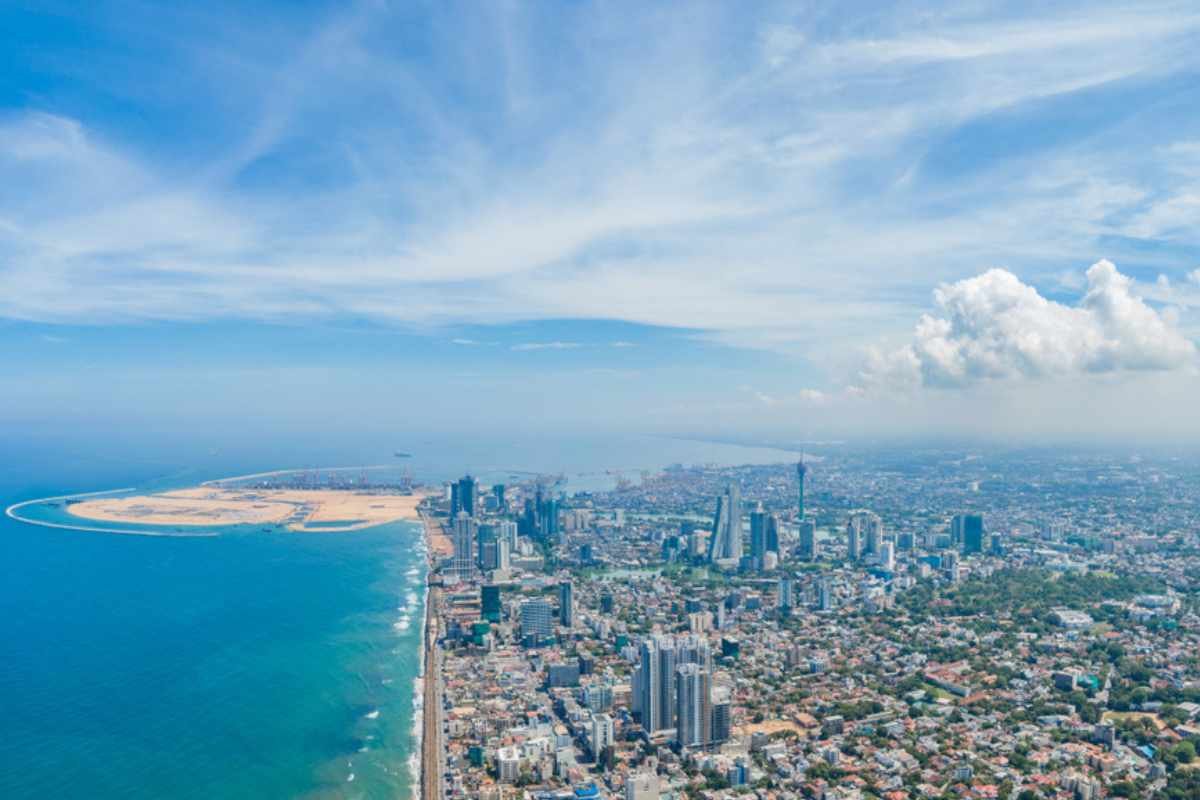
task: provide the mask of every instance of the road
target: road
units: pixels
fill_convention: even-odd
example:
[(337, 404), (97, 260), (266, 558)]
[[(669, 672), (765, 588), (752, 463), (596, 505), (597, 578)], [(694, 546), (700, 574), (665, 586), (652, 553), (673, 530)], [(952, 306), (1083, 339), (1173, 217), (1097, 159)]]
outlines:
[(422, 800), (442, 800), (442, 746), (441, 735), (442, 703), (440, 690), (441, 679), (437, 640), (439, 635), (440, 587), (431, 586), (428, 597), (428, 607), (426, 616), (423, 715), (422, 764)]

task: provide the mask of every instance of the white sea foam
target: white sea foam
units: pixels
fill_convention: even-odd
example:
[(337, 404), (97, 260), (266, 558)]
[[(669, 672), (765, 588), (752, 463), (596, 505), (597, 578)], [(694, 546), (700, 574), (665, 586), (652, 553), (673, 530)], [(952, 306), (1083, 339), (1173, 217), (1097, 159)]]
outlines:
[(364, 718), (373, 720), (378, 718), (380, 715), (380, 710), (376, 709), (366, 714)]
[(355, 773), (351, 772), (348, 776), (347, 778), (347, 782), (353, 782), (355, 779)]
[(408, 765), (413, 784), (418, 786), (420, 779), (420, 759), (418, 754), (419, 750), (419, 741), (418, 743), (418, 752), (413, 752), (408, 759)]

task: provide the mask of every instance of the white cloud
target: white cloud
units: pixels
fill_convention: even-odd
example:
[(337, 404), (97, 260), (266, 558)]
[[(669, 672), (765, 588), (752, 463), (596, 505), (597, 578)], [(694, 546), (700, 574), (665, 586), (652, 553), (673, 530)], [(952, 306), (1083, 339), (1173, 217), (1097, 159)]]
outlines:
[(547, 342), (535, 342), (513, 345), (510, 349), (515, 351), (563, 350), (579, 348), (581, 346), (578, 342), (560, 341), (551, 341)]
[(934, 294), (941, 315), (923, 315), (916, 325), (912, 342), (893, 351), (872, 350), (860, 377), (865, 386), (877, 388), (960, 387), (991, 379), (1046, 378), (1130, 370), (1167, 371), (1195, 364), (1197, 347), (1132, 291), (1132, 280), (1118, 272), (1111, 262), (1101, 260), (1087, 270), (1087, 290), (1076, 307), (1050, 301), (1008, 271), (996, 268), (976, 277), (941, 286)]
[[(963, 264), (1065, 262), (1102, 235), (1122, 230), (1112, 216), (1149, 234), (1177, 232), (1189, 208), (1168, 205), (1131, 220), (1150, 194), (1131, 177), (1095, 168), (1130, 156), (1123, 147), (971, 180), (937, 181), (921, 174), (921, 154), (937, 150), (939, 138), (998, 111), (1127, 75), (1165, 75), (1197, 66), (1196, 52), (1178, 50), (1197, 21), (1168, 6), (1094, 8), (1090, 14), (1018, 19), (984, 13), (856, 15), (827, 26), (774, 15), (738, 19), (759, 36), (732, 42), (718, 7), (691, 12), (686, 30), (662, 24), (669, 16), (631, 11), (615, 21), (608, 7), (583, 4), (556, 52), (573, 70), (543, 70), (538, 40), (519, 6), (472, 28), (451, 15), (430, 28), (440, 60), (427, 71), (383, 46), (392, 19), (384, 4), (362, 4), (308, 40), (224, 50), (224, 38), (209, 43), (194, 67), (199, 109), (218, 113), (205, 85), (238, 111), (229, 137), (175, 159), (170, 149), (114, 141), (114, 126), (35, 113), (0, 118), (0, 185), (0, 223), (0, 316), (56, 321), (351, 315), (405, 324), (500, 323), (523, 319), (616, 319), (696, 330), (728, 344), (792, 352), (848, 350), (911, 321), (923, 287), (962, 273)], [(299, 191), (245, 178), (239, 171), (263, 161), (302, 180), (310, 162), (321, 164), (319, 179)], [(1153, 141), (1145, 157), (1180, 162), (1194, 155), (1195, 143)], [(472, 88), (470, 97), (451, 102), (439, 81)], [(612, 51), (613, 42), (637, 39), (637, 49)]]

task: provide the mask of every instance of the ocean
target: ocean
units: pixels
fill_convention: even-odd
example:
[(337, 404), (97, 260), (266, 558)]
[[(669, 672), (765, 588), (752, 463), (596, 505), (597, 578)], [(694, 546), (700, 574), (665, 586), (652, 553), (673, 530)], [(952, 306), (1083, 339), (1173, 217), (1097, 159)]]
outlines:
[[(9, 800), (52, 797), (136, 798), (406, 798), (415, 782), (414, 690), (420, 666), (425, 566), (419, 525), (405, 522), (346, 534), (294, 534), (258, 531), (201, 538), (160, 538), (53, 530), (0, 518), (0, 795)], [(7, 436), (0, 470), (0, 505), (58, 495), (131, 487), (158, 489), (268, 469), (382, 463), (393, 457), (393, 447), (413, 450), (412, 470), (419, 479), (442, 480), (469, 470), (570, 470), (568, 488), (596, 488), (615, 478), (611, 472), (689, 460), (725, 463), (765, 463), (791, 457), (785, 452), (667, 440), (509, 443), (398, 441), (394, 444), (318, 448), (278, 442), (223, 449), (186, 441), (33, 434)]]

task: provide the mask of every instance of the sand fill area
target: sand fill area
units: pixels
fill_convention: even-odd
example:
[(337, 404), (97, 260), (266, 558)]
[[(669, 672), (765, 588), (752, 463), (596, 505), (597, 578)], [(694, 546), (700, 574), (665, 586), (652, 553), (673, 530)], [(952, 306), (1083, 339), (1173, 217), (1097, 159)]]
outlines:
[(212, 526), (245, 525), (283, 526), (292, 531), (323, 532), (351, 531), (401, 520), (418, 520), (417, 507), (426, 495), (422, 491), (407, 495), (364, 490), (320, 489), (239, 489), (223, 487), (198, 487), (145, 495), (91, 499), (69, 504), (67, 510), (74, 516), (97, 521), (169, 526)]

